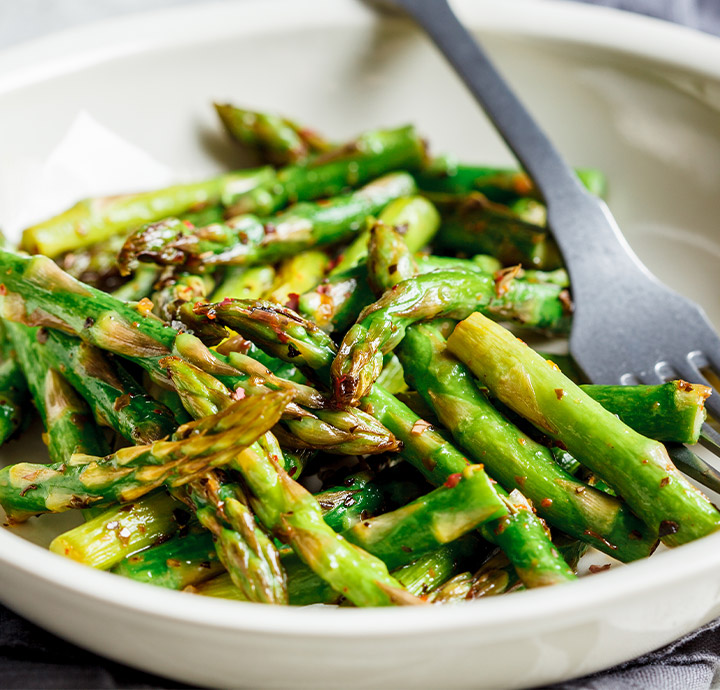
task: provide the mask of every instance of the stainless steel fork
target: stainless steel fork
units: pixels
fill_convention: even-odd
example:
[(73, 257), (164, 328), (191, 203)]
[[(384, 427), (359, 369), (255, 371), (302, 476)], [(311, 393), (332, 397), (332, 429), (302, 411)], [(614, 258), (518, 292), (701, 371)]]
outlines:
[[(660, 383), (677, 377), (696, 383), (712, 386), (702, 371), (710, 370), (720, 377), (720, 339), (701, 307), (667, 287), (651, 274), (631, 249), (604, 202), (590, 195), (477, 43), (458, 20), (446, 0), (369, 0), (370, 4), (386, 9), (399, 10), (413, 18), (427, 33), (461, 77), (540, 192), (546, 204), (548, 224), (561, 251), (570, 277), (575, 310), (568, 349), (591, 383)], [(680, 446), (671, 449), (671, 455), (684, 471), (713, 490), (720, 491), (720, 473)], [(701, 442), (716, 454), (720, 454), (720, 434), (705, 423)], [(714, 390), (707, 402), (707, 410), (720, 421), (720, 395)]]

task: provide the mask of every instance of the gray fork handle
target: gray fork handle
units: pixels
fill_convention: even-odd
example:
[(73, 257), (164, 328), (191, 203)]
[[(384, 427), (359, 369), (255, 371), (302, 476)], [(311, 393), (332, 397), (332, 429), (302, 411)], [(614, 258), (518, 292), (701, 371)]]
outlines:
[(548, 223), (572, 273), (579, 275), (591, 271), (600, 277), (605, 267), (611, 276), (617, 276), (619, 266), (626, 266), (628, 270), (640, 268), (648, 272), (627, 245), (616, 223), (603, 203), (590, 197), (574, 173), (497, 70), (487, 55), (460, 22), (446, 0), (391, 0), (390, 4), (402, 9), (424, 29), (458, 73), (518, 160), (537, 186), (548, 207)]
[(582, 187), (575, 174), (555, 148), (496, 69), (486, 53), (460, 22), (446, 0), (394, 0), (393, 4), (400, 6), (418, 22), (433, 40), (481, 105), (499, 133), (538, 187), (548, 204), (554, 196), (570, 191), (583, 193)]

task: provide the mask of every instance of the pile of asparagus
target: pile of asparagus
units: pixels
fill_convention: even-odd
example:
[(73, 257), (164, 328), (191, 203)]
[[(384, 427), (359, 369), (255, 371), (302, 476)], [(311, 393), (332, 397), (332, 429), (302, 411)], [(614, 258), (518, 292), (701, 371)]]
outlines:
[[(414, 127), (372, 131), (339, 145), (285, 118), (219, 105), (216, 109), (233, 140), (253, 149), (265, 165), (200, 182), (126, 196), (86, 200), (60, 215), (26, 230), (19, 250), (0, 250), (2, 353), (0, 372), (0, 441), (22, 433), (35, 408), (44, 426), (50, 463), (19, 463), (0, 470), (0, 502), (11, 525), (45, 513), (82, 510), (85, 522), (54, 539), (50, 550), (88, 565), (156, 586), (247, 601), (280, 604), (407, 605), (454, 602), (575, 580), (578, 560), (590, 546), (624, 563), (651, 556), (658, 543), (677, 546), (720, 529), (720, 514), (673, 465), (664, 444), (697, 443), (709, 389), (677, 380), (660, 386), (581, 386), (571, 361), (535, 352), (502, 324), (542, 336), (567, 334), (572, 308), (560, 255), (545, 228), (545, 210), (530, 180), (522, 172), (461, 164), (448, 157), (431, 157)], [(599, 172), (578, 171), (589, 190), (602, 195), (605, 181)]]

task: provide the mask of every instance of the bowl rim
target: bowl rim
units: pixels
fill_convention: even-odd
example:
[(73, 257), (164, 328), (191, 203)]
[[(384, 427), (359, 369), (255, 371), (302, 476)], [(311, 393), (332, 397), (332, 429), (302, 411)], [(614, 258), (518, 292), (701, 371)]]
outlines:
[[(610, 604), (655, 589), (666, 590), (691, 575), (701, 575), (720, 566), (720, 532), (640, 562), (557, 588), (530, 591), (448, 607), (406, 607), (402, 609), (333, 609), (326, 607), (277, 607), (192, 596), (139, 583), (92, 569), (50, 552), (0, 528), (0, 564), (78, 596), (169, 621), (226, 630), (298, 634), (306, 637), (415, 636), (441, 631), (485, 627), (497, 639), (498, 631), (515, 630), (525, 623), (543, 621), (548, 630), (572, 620), (588, 619)], [(122, 56), (191, 44), (249, 32), (297, 30), (307, 26), (369, 25), (380, 20), (368, 9), (353, 0), (305, 0), (301, 7), (293, 0), (246, 0), (235, 3), (208, 3), (132, 14), (70, 29), (9, 48), (0, 53), (0, 94)], [(720, 80), (720, 39), (665, 22), (595, 6), (551, 0), (513, 0), (500, 5), (491, 0), (456, 0), (453, 4), (470, 27), (486, 34), (541, 39), (552, 43), (592, 46)], [(0, 597), (12, 608), (13, 594), (1, 590)]]

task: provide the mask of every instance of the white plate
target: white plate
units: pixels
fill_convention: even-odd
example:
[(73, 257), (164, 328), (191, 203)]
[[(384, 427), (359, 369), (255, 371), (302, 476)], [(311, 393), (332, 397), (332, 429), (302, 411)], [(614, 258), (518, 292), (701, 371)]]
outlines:
[[(63, 560), (8, 530), (0, 530), (0, 598), (15, 610), (60, 635), (113, 659), (196, 685), (284, 688), (488, 688), (536, 685), (596, 671), (660, 646), (720, 614), (720, 535), (570, 585), (448, 607), (389, 610), (288, 609), (203, 599), (134, 583)], [(403, 23), (380, 20), (352, 0), (267, 0), (199, 6), (125, 18), (68, 32), (10, 50), (0, 57), (0, 165), (21, 155), (43, 157), (81, 109), (173, 168), (196, 171), (198, 178), (231, 163), (233, 155), (220, 133), (208, 102), (227, 97), (254, 107), (286, 112), (340, 139), (373, 126), (416, 122), (437, 151), (451, 151), (470, 161), (510, 162), (509, 157), (463, 88), (423, 37)], [(720, 321), (718, 290), (720, 194), (720, 41), (677, 27), (587, 6), (531, 0), (457, 2), (466, 23), (477, 29), (501, 67), (572, 164), (602, 167), (611, 180), (610, 204), (636, 251), (662, 279), (704, 304), (717, 325)], [(23, 536), (40, 541), (47, 539), (36, 522), (24, 528)], [(612, 325), (608, 324), (608, 347), (612, 347)]]

